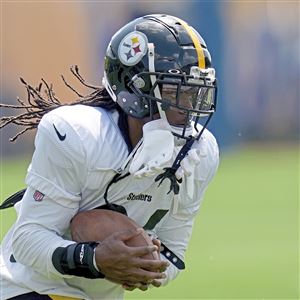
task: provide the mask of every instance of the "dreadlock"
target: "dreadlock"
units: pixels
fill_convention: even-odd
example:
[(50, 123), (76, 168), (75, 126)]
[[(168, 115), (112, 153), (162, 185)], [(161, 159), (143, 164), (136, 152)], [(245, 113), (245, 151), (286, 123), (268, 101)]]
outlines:
[(70, 103), (62, 103), (55, 95), (52, 84), (50, 86), (43, 78), (37, 88), (34, 88), (22, 78), (19, 78), (26, 88), (27, 94), (27, 101), (22, 101), (18, 96), (17, 100), (20, 105), (13, 105), (0, 103), (0, 107), (11, 108), (15, 110), (25, 110), (25, 112), (11, 116), (5, 116), (0, 118), (0, 130), (9, 124), (16, 124), (14, 125), (25, 127), (24, 129), (20, 131), (9, 140), (13, 142), (20, 136), (27, 131), (37, 128), (40, 121), (43, 116), (50, 111), (60, 106), (81, 104), (91, 106), (104, 108), (108, 110), (117, 109), (120, 115), (118, 123), (128, 147), (131, 148), (128, 136), (128, 130), (127, 117), (118, 104), (114, 102), (104, 87), (87, 84), (79, 72), (79, 68), (76, 64), (75, 66), (71, 66), (70, 71), (81, 84), (93, 91), (86, 95), (82, 95), (69, 85), (63, 76), (61, 76), (64, 83), (67, 87), (77, 95), (78, 99), (77, 99)]

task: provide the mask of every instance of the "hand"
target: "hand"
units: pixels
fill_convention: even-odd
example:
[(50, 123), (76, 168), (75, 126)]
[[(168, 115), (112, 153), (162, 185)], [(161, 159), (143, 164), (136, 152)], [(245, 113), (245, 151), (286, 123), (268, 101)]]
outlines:
[(132, 291), (137, 288), (143, 291), (145, 291), (149, 288), (150, 284), (152, 285), (156, 287), (160, 287), (161, 286), (161, 282), (157, 280), (154, 280), (149, 284), (144, 283), (128, 284), (126, 283), (122, 284), (122, 286), (124, 289), (128, 291)]
[[(152, 239), (153, 244), (157, 246), (158, 247), (158, 251), (156, 252), (158, 252), (158, 256), (160, 257), (161, 247), (161, 241), (157, 239), (153, 238), (155, 239)], [(166, 271), (167, 267), (161, 267), (163, 268), (159, 269), (159, 272), (163, 272)]]
[[(131, 284), (125, 283), (121, 285), (125, 290), (130, 291), (132, 291), (137, 288), (143, 291), (147, 291), (150, 285), (150, 284), (141, 283)], [(160, 253), (161, 241), (157, 239), (153, 239), (153, 244), (157, 246), (158, 248), (158, 255), (160, 255)], [(161, 282), (158, 280), (153, 280), (151, 283), (152, 285), (156, 287), (160, 287), (161, 286)], [(165, 271), (167, 267), (164, 267), (160, 269), (160, 272), (164, 272)]]
[(164, 261), (156, 260), (143, 259), (142, 256), (159, 250), (156, 245), (151, 246), (131, 247), (127, 246), (125, 242), (138, 235), (144, 230), (142, 229), (138, 229), (136, 230), (129, 230), (112, 234), (98, 245), (95, 252), (96, 258), (96, 262), (101, 272), (105, 275), (107, 279), (117, 283), (132, 285), (140, 283), (148, 284), (158, 279), (162, 279), (166, 277), (165, 273), (156, 272), (157, 270), (166, 269), (169, 263)]

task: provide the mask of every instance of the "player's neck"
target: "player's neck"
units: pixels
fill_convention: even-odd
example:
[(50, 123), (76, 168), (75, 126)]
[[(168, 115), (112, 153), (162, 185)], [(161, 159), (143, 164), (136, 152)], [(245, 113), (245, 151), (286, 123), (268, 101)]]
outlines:
[(143, 133), (142, 129), (144, 124), (145, 124), (151, 121), (159, 118), (159, 114), (158, 113), (154, 115), (152, 120), (150, 117), (148, 117), (141, 119), (134, 118), (128, 115), (128, 125), (129, 137), (133, 147), (137, 144), (142, 137)]
[(146, 122), (142, 119), (139, 119), (133, 118), (130, 116), (128, 116), (128, 128), (129, 136), (132, 146), (135, 147), (135, 146), (141, 138), (142, 136), (142, 128), (145, 123)]

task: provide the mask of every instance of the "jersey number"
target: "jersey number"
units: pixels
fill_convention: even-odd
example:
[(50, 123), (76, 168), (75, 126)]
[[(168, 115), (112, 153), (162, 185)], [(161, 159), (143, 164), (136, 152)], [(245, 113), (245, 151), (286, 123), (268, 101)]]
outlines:
[(167, 210), (160, 209), (156, 211), (155, 211), (153, 215), (149, 218), (148, 222), (145, 224), (143, 228), (146, 230), (152, 230), (157, 224), (166, 214), (169, 211)]

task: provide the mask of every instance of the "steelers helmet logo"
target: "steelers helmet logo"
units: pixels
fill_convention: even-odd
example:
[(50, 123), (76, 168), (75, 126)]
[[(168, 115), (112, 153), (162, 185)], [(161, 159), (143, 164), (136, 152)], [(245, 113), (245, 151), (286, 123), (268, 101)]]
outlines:
[(148, 41), (146, 35), (141, 32), (135, 31), (126, 35), (122, 40), (119, 46), (118, 51), (118, 55), (120, 60), (124, 65), (131, 66), (136, 65), (143, 57), (147, 52), (148, 46)]

